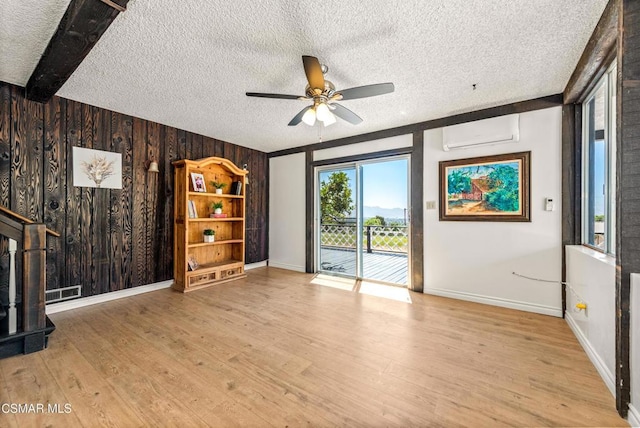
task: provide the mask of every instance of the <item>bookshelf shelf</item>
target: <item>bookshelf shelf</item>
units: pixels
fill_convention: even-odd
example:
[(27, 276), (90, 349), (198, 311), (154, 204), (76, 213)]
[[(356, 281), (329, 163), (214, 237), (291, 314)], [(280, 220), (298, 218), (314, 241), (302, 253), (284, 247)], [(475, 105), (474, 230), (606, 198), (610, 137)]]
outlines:
[(191, 197), (195, 196), (211, 198), (227, 198), (240, 199), (244, 199), (244, 195), (240, 195), (224, 194), (226, 193), (220, 194), (213, 193), (199, 192), (194, 192), (190, 191), (187, 196)]
[(244, 221), (244, 218), (240, 217), (236, 217), (218, 218), (202, 217), (204, 218), (189, 218), (188, 221), (191, 222), (213, 222), (238, 221)]
[(201, 242), (187, 244), (189, 248), (193, 248), (211, 246), (221, 245), (242, 243), (243, 241), (239, 239), (230, 239), (228, 240), (223, 240), (211, 242), (212, 243), (206, 242)]

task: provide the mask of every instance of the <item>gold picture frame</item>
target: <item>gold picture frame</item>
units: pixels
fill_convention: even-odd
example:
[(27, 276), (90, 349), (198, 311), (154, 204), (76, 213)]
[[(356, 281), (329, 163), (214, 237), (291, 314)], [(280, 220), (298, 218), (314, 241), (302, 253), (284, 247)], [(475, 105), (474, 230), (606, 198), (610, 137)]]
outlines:
[(481, 221), (504, 222), (530, 222), (530, 165), (531, 151), (439, 162), (440, 188), (440, 221)]

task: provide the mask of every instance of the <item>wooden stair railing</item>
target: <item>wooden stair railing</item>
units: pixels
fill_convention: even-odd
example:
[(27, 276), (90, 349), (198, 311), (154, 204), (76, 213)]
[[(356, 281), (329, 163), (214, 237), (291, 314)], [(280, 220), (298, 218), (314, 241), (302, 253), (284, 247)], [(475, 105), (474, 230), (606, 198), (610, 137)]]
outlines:
[[(9, 276), (9, 339), (14, 335), (21, 337), (13, 341), (6, 338), (0, 338), (0, 358), (18, 353), (28, 353), (43, 349), (46, 345), (48, 335), (55, 327), (47, 318), (45, 312), (46, 260), (46, 233), (60, 237), (58, 233), (48, 230), (44, 224), (37, 224), (3, 207), (0, 207), (0, 234), (9, 240), (10, 265)], [(17, 324), (15, 303), (16, 297), (16, 282), (19, 277), (22, 281), (22, 302), (23, 308), (21, 320), (22, 327), (20, 332), (16, 332)]]
[[(37, 223), (25, 217), (6, 208), (7, 207), (0, 206), (0, 213), (3, 213), (26, 224), (35, 224)], [(47, 228), (46, 229), (45, 228), (46, 232), (47, 233), (56, 237), (60, 237), (60, 234), (54, 231)]]

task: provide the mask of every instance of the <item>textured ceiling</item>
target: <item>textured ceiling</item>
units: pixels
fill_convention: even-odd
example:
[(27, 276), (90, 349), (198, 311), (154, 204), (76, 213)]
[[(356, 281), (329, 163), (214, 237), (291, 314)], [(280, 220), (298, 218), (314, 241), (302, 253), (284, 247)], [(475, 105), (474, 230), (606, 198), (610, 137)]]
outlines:
[[(424, 121), (449, 115), (562, 92), (606, 4), (607, 0), (480, 0), (326, 1), (272, 0), (258, 2), (210, 0), (130, 0), (127, 11), (120, 15), (57, 95), (266, 151), (318, 142), (320, 128), (303, 125), (287, 127), (289, 120), (306, 105), (304, 101), (248, 98), (245, 91), (303, 94), (306, 82), (300, 56), (315, 55), (330, 68), (327, 77), (338, 89), (390, 81), (397, 87), (393, 94), (341, 103), (365, 119), (357, 127), (342, 121), (321, 130), (323, 141)], [(7, 7), (2, 15), (0, 53), (17, 65), (0, 62), (0, 80), (24, 85), (43, 50), (67, 0), (1, 0), (0, 11)]]
[(25, 86), (29, 78), (57, 27), (68, 5), (71, 0), (0, 0), (0, 80), (18, 85)]

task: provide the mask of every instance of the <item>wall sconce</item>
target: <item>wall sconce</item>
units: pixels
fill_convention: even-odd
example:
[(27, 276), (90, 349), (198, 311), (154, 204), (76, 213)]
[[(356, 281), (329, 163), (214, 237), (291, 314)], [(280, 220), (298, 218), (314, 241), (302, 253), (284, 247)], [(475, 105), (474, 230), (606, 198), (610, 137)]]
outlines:
[[(248, 185), (249, 184), (249, 180), (247, 176), (245, 174), (245, 185)], [(243, 170), (247, 171), (247, 164), (245, 164), (247, 163), (243, 164)]]
[(148, 172), (155, 173), (159, 173), (159, 169), (158, 164), (155, 160), (148, 162), (148, 166), (147, 168)]

